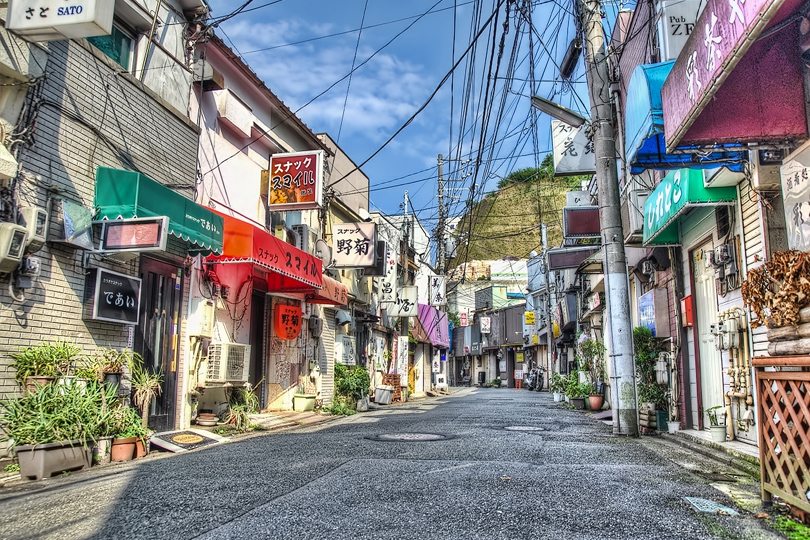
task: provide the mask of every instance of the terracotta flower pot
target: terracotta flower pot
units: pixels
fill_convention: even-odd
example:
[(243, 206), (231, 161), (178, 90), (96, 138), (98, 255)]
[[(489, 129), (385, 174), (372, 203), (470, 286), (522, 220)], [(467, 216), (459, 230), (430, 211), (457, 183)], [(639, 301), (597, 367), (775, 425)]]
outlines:
[(117, 438), (113, 439), (111, 449), (111, 460), (120, 462), (132, 460), (135, 454), (137, 437), (129, 437), (127, 438)]
[(140, 458), (144, 457), (148, 454), (148, 450), (147, 446), (141, 438), (137, 438), (136, 443), (135, 458)]
[(593, 394), (589, 396), (589, 408), (593, 411), (597, 411), (601, 410), (604, 401), (604, 397), (600, 394)]

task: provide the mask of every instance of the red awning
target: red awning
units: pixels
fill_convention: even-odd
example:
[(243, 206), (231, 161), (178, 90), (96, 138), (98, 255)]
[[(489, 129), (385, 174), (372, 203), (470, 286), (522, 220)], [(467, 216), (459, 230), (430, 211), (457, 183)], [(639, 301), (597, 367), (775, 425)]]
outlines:
[(268, 286), (268, 292), (311, 292), (323, 287), (322, 261), (315, 257), (277, 238), (264, 230), (237, 218), (220, 214), (224, 219), (223, 244), (223, 252), (221, 256), (209, 257), (205, 260), (218, 264), (247, 263), (268, 271), (266, 275)]
[(323, 275), (323, 288), (314, 292), (314, 294), (307, 296), (307, 302), (314, 304), (325, 304), (337, 306), (346, 306), (348, 302), (348, 288), (338, 281), (328, 276)]

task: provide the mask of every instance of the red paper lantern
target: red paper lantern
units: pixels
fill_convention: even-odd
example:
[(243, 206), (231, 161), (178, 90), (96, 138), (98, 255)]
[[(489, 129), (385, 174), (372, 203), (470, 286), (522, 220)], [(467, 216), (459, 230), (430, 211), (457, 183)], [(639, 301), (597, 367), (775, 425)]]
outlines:
[(287, 305), (277, 305), (275, 308), (274, 325), (275, 333), (280, 339), (293, 340), (297, 338), (301, 331), (302, 315), (302, 311), (300, 307)]

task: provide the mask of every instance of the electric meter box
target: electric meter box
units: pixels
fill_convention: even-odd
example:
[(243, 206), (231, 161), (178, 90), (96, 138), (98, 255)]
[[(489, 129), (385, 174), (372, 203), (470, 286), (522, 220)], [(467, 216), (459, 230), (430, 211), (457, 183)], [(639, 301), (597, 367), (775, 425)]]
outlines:
[(0, 224), (0, 273), (8, 273), (14, 271), (19, 265), (22, 259), (27, 241), (28, 233), (24, 226), (15, 224), (8, 222)]
[(187, 324), (189, 336), (208, 338), (212, 338), (213, 334), (215, 315), (215, 305), (213, 300), (204, 298), (197, 297), (192, 299), (190, 303), (191, 307), (191, 312)]
[(48, 216), (44, 209), (36, 207), (24, 207), (20, 213), (23, 224), (26, 227), (28, 236), (27, 243), (25, 250), (26, 253), (33, 253), (41, 249), (45, 243), (47, 238)]

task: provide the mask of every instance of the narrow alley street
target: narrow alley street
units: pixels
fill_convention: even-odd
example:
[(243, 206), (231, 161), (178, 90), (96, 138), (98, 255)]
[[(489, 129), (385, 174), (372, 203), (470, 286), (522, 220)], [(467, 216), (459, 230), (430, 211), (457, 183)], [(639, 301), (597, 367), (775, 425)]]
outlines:
[[(449, 396), (402, 404), (309, 426), (271, 432), (183, 454), (151, 454), (147, 459), (84, 471), (39, 482), (18, 482), (0, 489), (0, 537), (9, 539), (62, 538), (206, 538), (340, 539), (345, 538), (492, 538), (626, 539), (781, 538), (753, 515), (757, 507), (739, 508), (734, 502), (756, 500), (759, 485), (742, 471), (683, 448), (665, 437), (616, 438), (609, 427), (583, 411), (569, 410), (564, 403), (554, 403), (550, 394), (506, 389), (463, 388)], [(697, 512), (683, 497), (703, 498), (739, 511), (739, 516)], [(723, 476), (729, 481), (721, 485), (734, 499), (710, 484)]]

